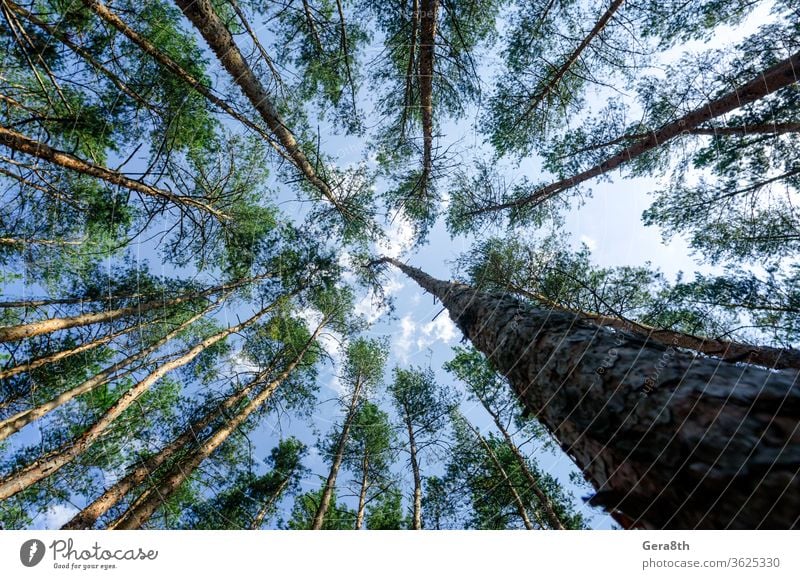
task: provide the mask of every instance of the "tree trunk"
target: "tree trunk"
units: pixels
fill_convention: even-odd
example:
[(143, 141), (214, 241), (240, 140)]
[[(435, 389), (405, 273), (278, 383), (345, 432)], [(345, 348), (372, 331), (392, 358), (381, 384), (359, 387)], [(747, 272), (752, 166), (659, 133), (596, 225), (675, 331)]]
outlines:
[(291, 159), (273, 139), (266, 130), (235, 110), (224, 100), (217, 96), (176, 62), (131, 28), (106, 6), (97, 0), (82, 0), (84, 4), (105, 22), (123, 34), (143, 51), (209, 101), (230, 116), (257, 133), (268, 142), (279, 155), (291, 161)]
[(283, 479), (275, 493), (264, 503), (254, 518), (250, 528), (252, 530), (258, 530), (262, 526), (265, 519), (270, 510), (279, 498), (288, 484), (291, 477), (288, 477)]
[[(133, 363), (156, 351), (188, 328), (196, 321), (203, 317), (226, 298), (222, 298), (213, 304), (183, 323), (152, 345), (116, 363), (80, 384), (31, 409), (22, 411), (0, 422), (0, 441), (2, 441), (43, 416), (81, 395), (87, 393), (108, 382), (113, 378), (121, 378), (115, 373), (128, 367)], [(129, 374), (135, 370), (124, 373)]]
[(327, 183), (321, 179), (301, 149), (294, 136), (285, 124), (267, 91), (246, 62), (229, 30), (216, 13), (210, 0), (175, 0), (176, 4), (198, 30), (222, 64), (260, 115), (277, 139), (287, 152), (293, 163), (309, 182), (313, 186), (344, 215), (346, 211), (338, 202)]
[(409, 54), (406, 72), (406, 80), (404, 94), (404, 105), (401, 117), (400, 130), (400, 139), (401, 143), (405, 139), (407, 119), (413, 102), (413, 76), (417, 45), (417, 39), (419, 24), (419, 13), (418, 0), (412, 0), (411, 28), (408, 45), (408, 54)]
[(367, 493), (369, 487), (368, 476), (368, 457), (366, 451), (362, 460), (362, 477), (355, 526), (355, 530), (361, 530), (363, 526)]
[(602, 31), (625, 0), (614, 0), (586, 37), (582, 41), (579, 45), (556, 72), (550, 80), (545, 88), (532, 97), (531, 101), (525, 112), (521, 118), (523, 119), (529, 115), (557, 86), (572, 66), (576, 63), (592, 40)]
[[(166, 502), (190, 476), (200, 464), (225, 442), (230, 435), (236, 430), (257, 410), (266, 403), (277, 389), (291, 374), (301, 362), (328, 321), (324, 318), (303, 348), (288, 366), (275, 379), (271, 381), (235, 416), (225, 422), (197, 448), (174, 464), (161, 480), (158, 486), (145, 492), (126, 512), (107, 528), (112, 529), (127, 530), (140, 528), (162, 504)], [(251, 389), (264, 381), (271, 369), (263, 371), (249, 386)]]
[(507, 377), (522, 404), (547, 427), (597, 490), (589, 503), (607, 508), (623, 525), (647, 528), (766, 528), (781, 529), (798, 527), (800, 515), (800, 431), (796, 428), (800, 415), (800, 391), (797, 371), (771, 371), (755, 366), (734, 364), (647, 342), (628, 332), (607, 330), (570, 312), (538, 310), (507, 295), (485, 294), (463, 284), (443, 282), (393, 259), (386, 258), (440, 300), (464, 335)]
[(421, 509), (422, 489), (420, 469), (418, 460), (416, 443), (412, 424), (407, 411), (405, 419), (409, 440), (409, 448), (414, 484), (412, 527), (415, 530), (422, 530)]
[(493, 410), (483, 398), (479, 399), (492, 418), (496, 426), (514, 455), (517, 462), (522, 472), (528, 481), (529, 486), (536, 496), (544, 512), (545, 516), (539, 522), (542, 526), (546, 525), (553, 529), (564, 530), (565, 528), (562, 523), (553, 506), (549, 496), (543, 491), (539, 482), (528, 467), (527, 462), (500, 419), (500, 415)]
[(523, 501), (502, 465), (491, 447), (476, 428), (465, 419), (464, 422), (477, 438), (487, 453), (492, 463), (498, 470), (501, 476), (506, 483), (514, 501), (518, 513), (521, 518), (526, 529), (530, 531), (534, 529), (529, 517)]
[(103, 435), (112, 423), (154, 384), (170, 371), (177, 369), (189, 363), (210, 346), (243, 329), (254, 323), (275, 306), (272, 304), (244, 322), (236, 325), (205, 339), (182, 355), (162, 365), (129, 389), (88, 429), (76, 439), (67, 443), (43, 456), (26, 466), (0, 479), (0, 501), (14, 495), (41, 480), (50, 476), (84, 452)]
[(703, 123), (756, 101), (774, 92), (797, 82), (797, 71), (800, 67), (800, 52), (766, 70), (749, 82), (711, 101), (678, 119), (650, 132), (647, 136), (597, 165), (582, 172), (539, 189), (532, 194), (513, 201), (492, 205), (472, 211), (472, 215), (539, 204), (553, 196), (590, 179), (607, 173), (680, 135), (691, 131)]
[[(73, 517), (62, 529), (92, 529), (96, 521), (118, 503), (126, 494), (146, 480), (152, 472), (164, 465), (179, 451), (195, 442), (199, 433), (206, 429), (216, 418), (227, 413), (233, 409), (252, 393), (253, 389), (275, 368), (272, 364), (244, 388), (227, 398), (223, 402), (187, 427), (183, 432), (155, 455), (144, 460), (130, 472), (108, 489), (98, 498)], [(324, 324), (321, 324), (313, 336), (317, 336)]]
[(170, 192), (128, 177), (121, 173), (82, 159), (70, 153), (51, 147), (44, 143), (32, 139), (4, 126), (0, 126), (0, 143), (12, 150), (36, 157), (58, 166), (105, 181), (111, 184), (123, 187), (135, 192), (164, 201), (179, 207), (183, 206), (198, 209), (209, 214), (220, 221), (229, 220), (228, 216), (196, 198), (174, 194)]
[(321, 496), (320, 503), (314, 517), (312, 524), (312, 530), (321, 530), (324, 523), (324, 518), (329, 508), (339, 470), (341, 466), (350, 429), (355, 416), (363, 383), (360, 378), (356, 382), (348, 409), (347, 413), (337, 445), (336, 452)]
[[(0, 371), (0, 379), (6, 379), (24, 372), (29, 372), (45, 365), (54, 363), (77, 354), (88, 351), (109, 343), (115, 339), (143, 327), (141, 323), (136, 325), (80, 345), (72, 349), (56, 352)], [(144, 324), (144, 326), (150, 325), (150, 322)]]
[(666, 329), (661, 329), (627, 319), (570, 309), (561, 306), (543, 295), (530, 292), (513, 284), (508, 284), (509, 290), (522, 296), (583, 317), (599, 325), (638, 334), (644, 339), (667, 346), (689, 349), (730, 362), (749, 360), (749, 363), (756, 364), (773, 369), (782, 369), (787, 368), (800, 369), (800, 350), (762, 346), (698, 336)]
[(203, 291), (186, 294), (168, 300), (164, 299), (158, 299), (131, 306), (98, 312), (81, 314), (76, 316), (57, 318), (52, 318), (19, 325), (0, 327), (0, 343), (21, 340), (66, 329), (100, 323), (113, 321), (132, 314), (139, 314), (153, 310), (174, 306), (230, 289), (243, 284), (237, 283), (213, 287)]
[(432, 171), (433, 127), (433, 100), (432, 102), (436, 29), (438, 13), (438, 0), (420, 0), (420, 47), (418, 76), (420, 89), (420, 104), (422, 116), (423, 134), (423, 187), (427, 187), (427, 183)]

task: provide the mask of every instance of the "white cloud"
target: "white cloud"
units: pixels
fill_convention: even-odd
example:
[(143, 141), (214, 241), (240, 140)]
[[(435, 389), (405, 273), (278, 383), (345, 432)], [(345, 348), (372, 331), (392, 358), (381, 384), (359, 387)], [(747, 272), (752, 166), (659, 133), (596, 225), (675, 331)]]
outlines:
[(404, 363), (408, 363), (411, 348), (414, 343), (413, 337), (416, 331), (417, 326), (415, 322), (411, 319), (410, 315), (406, 315), (401, 319), (400, 324), (401, 332), (396, 337), (394, 341), (394, 349), (399, 360)]
[[(386, 311), (386, 307), (376, 297), (375, 293), (371, 291), (355, 304), (354, 309), (355, 313), (364, 317), (369, 324), (373, 323)], [(398, 294), (405, 286), (398, 273), (393, 272), (383, 286), (384, 294), (387, 299), (394, 295)]]
[(419, 349), (427, 348), (438, 341), (448, 343), (455, 339), (457, 335), (457, 331), (456, 327), (444, 311), (436, 319), (422, 326), (420, 334), (417, 340), (417, 345)]
[(400, 332), (394, 339), (394, 351), (401, 363), (408, 363), (412, 354), (430, 347), (437, 342), (449, 343), (454, 341), (458, 335), (457, 329), (448, 316), (444, 312), (433, 321), (421, 325), (416, 322), (408, 315), (404, 316), (400, 321)]
[(376, 242), (376, 249), (379, 255), (388, 257), (397, 258), (409, 249), (413, 245), (414, 237), (414, 229), (410, 221), (401, 215), (398, 215), (390, 224), (386, 231), (387, 237)]

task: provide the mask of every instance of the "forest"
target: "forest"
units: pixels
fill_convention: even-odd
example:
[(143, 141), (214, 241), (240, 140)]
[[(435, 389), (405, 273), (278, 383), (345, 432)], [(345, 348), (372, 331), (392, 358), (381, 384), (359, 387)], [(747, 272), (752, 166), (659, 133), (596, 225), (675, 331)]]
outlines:
[(787, 0), (0, 0), (0, 529), (267, 529), (348, 530), (787, 529), (800, 527), (800, 5)]

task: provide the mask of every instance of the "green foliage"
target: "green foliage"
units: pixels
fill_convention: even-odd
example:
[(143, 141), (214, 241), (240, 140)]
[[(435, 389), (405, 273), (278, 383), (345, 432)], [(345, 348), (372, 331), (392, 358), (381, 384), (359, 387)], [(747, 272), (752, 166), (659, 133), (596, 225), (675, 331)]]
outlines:
[(390, 487), (372, 500), (366, 510), (366, 528), (370, 530), (399, 530), (408, 528), (408, 520), (403, 516), (402, 503), (402, 493), (395, 487)]
[[(287, 524), (287, 528), (293, 530), (310, 530), (320, 501), (323, 489), (315, 491), (309, 491), (300, 495), (296, 499), (291, 513), (291, 517)], [(353, 530), (355, 523), (356, 514), (342, 503), (337, 503), (336, 495), (334, 491), (330, 506), (323, 520), (322, 530)]]

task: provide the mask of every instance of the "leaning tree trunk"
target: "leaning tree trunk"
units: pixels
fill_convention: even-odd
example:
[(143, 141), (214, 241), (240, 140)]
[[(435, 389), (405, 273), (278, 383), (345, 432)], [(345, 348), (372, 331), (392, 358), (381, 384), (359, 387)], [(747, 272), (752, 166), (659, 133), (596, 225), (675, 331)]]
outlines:
[[(324, 317), (320, 324), (288, 366), (281, 371), (279, 375), (265, 385), (263, 389), (251, 399), (239, 413), (216, 428), (214, 432), (196, 448), (170, 468), (156, 487), (147, 491), (135, 501), (128, 510), (115, 521), (109, 525), (108, 529), (128, 530), (140, 528), (160, 506), (167, 502), (171, 497), (200, 465), (205, 460), (213, 454), (248, 418), (268, 401), (277, 389), (291, 374), (303, 360), (323, 329), (327, 325), (328, 319)], [(262, 371), (250, 384), (250, 388), (258, 385), (267, 379), (270, 369)]]
[(797, 83), (800, 66), (800, 53), (797, 53), (765, 70), (750, 81), (690, 112), (678, 119), (648, 133), (645, 137), (598, 164), (580, 173), (545, 186), (524, 197), (504, 203), (492, 205), (474, 210), (470, 214), (475, 215), (512, 208), (519, 208), (530, 205), (537, 205), (562, 192), (590, 179), (605, 174), (683, 134), (691, 131), (706, 122), (756, 101), (778, 90)]
[(624, 526), (650, 528), (795, 528), (800, 517), (800, 391), (797, 371), (775, 371), (748, 364), (736, 364), (648, 342), (629, 332), (608, 330), (571, 313), (533, 308), (510, 296), (479, 292), (470, 286), (438, 280), (417, 269), (386, 258), (440, 300), (462, 332), (506, 376), (522, 404), (547, 427), (597, 491), (589, 503), (607, 508)]
[(357, 512), (356, 515), (355, 530), (361, 530), (363, 524), (365, 512), (367, 494), (369, 487), (369, 479), (368, 474), (369, 464), (367, 452), (365, 452), (362, 462), (362, 473)]
[(339, 470), (343, 460), (350, 429), (356, 414), (356, 411), (363, 382), (359, 378), (356, 382), (341, 433), (338, 440), (335, 455), (321, 497), (319, 505), (312, 522), (312, 530), (318, 530), (322, 529), (324, 522), (324, 518), (329, 508)]
[(277, 304), (271, 304), (244, 322), (204, 339), (180, 356), (161, 365), (143, 379), (129, 389), (91, 426), (77, 438), (64, 444), (23, 467), (0, 479), (0, 501), (26, 489), (37, 482), (50, 476), (84, 452), (105, 433), (114, 421), (154, 384), (170, 372), (188, 364), (208, 348), (232, 334), (240, 331), (253, 324)]
[(501, 476), (513, 498), (517, 512), (522, 520), (524, 525), (527, 530), (533, 530), (534, 528), (528, 514), (524, 503), (509, 476), (491, 447), (477, 429), (464, 418), (464, 422), (483, 447), (490, 459), (490, 460)]
[(422, 492), (421, 487), (421, 477), (416, 442), (412, 423), (408, 413), (406, 410), (405, 422), (409, 439), (409, 445), (410, 459), (414, 482), (412, 529), (417, 530), (422, 530), (421, 509)]
[(289, 482), (291, 477), (289, 476), (283, 479), (275, 491), (264, 503), (254, 518), (250, 526), (250, 530), (256, 530), (260, 529), (272, 508), (283, 493)]

